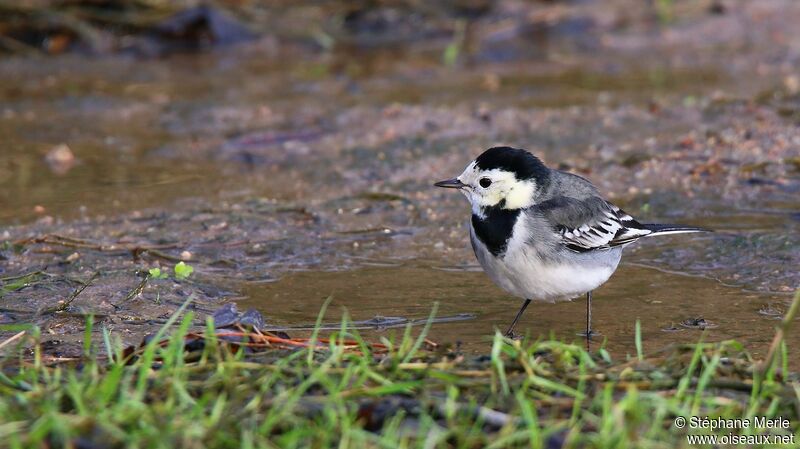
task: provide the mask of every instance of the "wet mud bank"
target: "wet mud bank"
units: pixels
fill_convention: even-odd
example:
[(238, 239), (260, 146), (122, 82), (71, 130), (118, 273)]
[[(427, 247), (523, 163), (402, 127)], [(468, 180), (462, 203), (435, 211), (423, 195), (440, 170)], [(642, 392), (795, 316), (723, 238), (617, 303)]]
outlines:
[[(465, 228), (468, 210), (462, 198), (432, 189), (431, 182), (454, 175), (482, 149), (498, 143), (524, 147), (538, 154), (549, 164), (587, 176), (614, 201), (642, 221), (678, 222), (715, 228), (715, 234), (668, 238), (631, 247), (622, 270), (598, 294), (597, 321), (611, 351), (630, 352), (634, 320), (641, 318), (646, 345), (697, 340), (691, 321), (707, 320), (710, 339), (740, 338), (762, 351), (778, 317), (800, 281), (800, 127), (800, 87), (794, 18), (800, 18), (796, 5), (783, 8), (749, 5), (718, 15), (705, 12), (647, 25), (614, 26), (601, 15), (592, 16), (592, 33), (569, 32), (586, 12), (578, 6), (551, 10), (556, 39), (532, 46), (529, 34), (483, 24), (454, 57), (444, 58), (450, 38), (398, 48), (343, 46), (327, 51), (306, 48), (282, 53), (264, 39), (224, 50), (154, 59), (112, 56), (87, 59), (74, 54), (36, 61), (18, 56), (0, 62), (6, 84), (1, 88), (0, 217), (0, 323), (37, 323), (55, 355), (78, 351), (87, 314), (132, 344), (159, 325), (190, 296), (199, 320), (230, 300), (258, 309), (278, 327), (311, 323), (326, 296), (362, 321), (377, 316), (425, 318), (436, 300), (445, 316), (477, 315), (473, 320), (435, 325), (431, 335), (480, 350), (495, 326), (502, 326), (517, 305), (475, 271)], [(525, 324), (531, 332), (571, 339), (582, 318), (582, 302), (537, 305)], [(195, 268), (191, 276), (177, 280), (172, 269), (181, 260)], [(160, 279), (149, 274), (156, 267), (169, 275)], [(537, 47), (535, 55), (516, 50)]]

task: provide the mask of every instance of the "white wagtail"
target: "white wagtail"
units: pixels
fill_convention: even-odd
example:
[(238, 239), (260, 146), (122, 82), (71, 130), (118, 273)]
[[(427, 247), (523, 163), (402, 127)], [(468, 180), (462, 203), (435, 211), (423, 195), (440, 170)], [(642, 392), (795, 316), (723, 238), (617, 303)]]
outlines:
[(540, 160), (527, 151), (508, 147), (495, 147), (487, 150), (467, 166), (463, 173), (456, 178), (434, 183), (438, 187), (459, 189), (468, 199), (472, 207), (470, 239), (478, 261), (494, 283), (510, 293), (525, 300), (505, 335), (513, 337), (513, 328), (531, 301), (553, 301), (561, 299), (570, 299), (586, 293), (587, 302), (586, 337), (592, 337), (591, 320), (592, 290), (605, 283), (617, 268), (624, 246), (646, 236), (707, 231), (701, 228), (678, 225), (642, 224), (620, 209), (601, 197), (597, 189), (583, 177), (546, 167)]

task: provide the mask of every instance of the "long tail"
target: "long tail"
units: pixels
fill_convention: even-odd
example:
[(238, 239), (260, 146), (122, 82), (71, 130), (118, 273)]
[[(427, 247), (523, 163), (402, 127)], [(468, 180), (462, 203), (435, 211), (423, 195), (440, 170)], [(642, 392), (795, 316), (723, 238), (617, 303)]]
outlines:
[(651, 231), (650, 235), (662, 235), (683, 233), (706, 232), (715, 232), (712, 230), (703, 228), (673, 224), (657, 224), (647, 223), (641, 225), (646, 229)]

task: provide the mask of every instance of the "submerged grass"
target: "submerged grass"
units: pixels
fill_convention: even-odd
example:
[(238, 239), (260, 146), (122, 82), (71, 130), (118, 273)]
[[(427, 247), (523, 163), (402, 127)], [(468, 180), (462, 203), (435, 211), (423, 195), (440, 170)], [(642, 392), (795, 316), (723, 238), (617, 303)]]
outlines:
[[(553, 340), (511, 341), (496, 333), (488, 356), (474, 357), (425, 347), (427, 327), (414, 337), (410, 328), (398, 339), (384, 338), (379, 352), (349, 327), (349, 318), (343, 318), (341, 329), (320, 340), (316, 331), (305, 348), (232, 351), (209, 322), (202, 345), (187, 345), (193, 315), (182, 308), (164, 329), (131, 357), (107, 329), (102, 328), (103, 344), (99, 348), (87, 343), (81, 363), (46, 365), (34, 337), (0, 361), (0, 447), (372, 447), (377, 448), (432, 447), (625, 447), (666, 448), (691, 446), (686, 434), (749, 438), (755, 447), (779, 441), (786, 447), (795, 447), (800, 399), (799, 379), (786, 371), (789, 353), (782, 338), (792, 317), (783, 322), (770, 359), (754, 362), (740, 344), (732, 341), (675, 346), (649, 356), (638, 343), (636, 357), (614, 362), (602, 348), (592, 353), (578, 345)], [(750, 419), (750, 425), (732, 429), (679, 427), (675, 421), (694, 417)], [(790, 425), (755, 426), (754, 418), (786, 419)], [(92, 332), (92, 320), (87, 321), (87, 336)], [(790, 312), (800, 303), (799, 293)], [(174, 331), (162, 341), (168, 327)]]

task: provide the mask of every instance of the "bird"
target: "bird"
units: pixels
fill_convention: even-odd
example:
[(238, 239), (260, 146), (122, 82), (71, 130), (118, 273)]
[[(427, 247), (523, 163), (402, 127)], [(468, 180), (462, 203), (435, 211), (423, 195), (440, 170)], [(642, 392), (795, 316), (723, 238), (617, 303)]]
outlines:
[(582, 335), (588, 339), (599, 334), (591, 329), (592, 292), (607, 281), (618, 267), (624, 247), (642, 238), (682, 233), (709, 232), (704, 228), (673, 224), (657, 224), (641, 223), (602, 196), (596, 187), (584, 177), (549, 167), (527, 150), (499, 145), (488, 149), (471, 162), (459, 176), (434, 183), (436, 187), (456, 189), (466, 196), (471, 206), (469, 229), (470, 241), (477, 260), (490, 279), (503, 290), (525, 300), (505, 334), (515, 339), (514, 328), (531, 301), (552, 302), (586, 295), (586, 328)]

